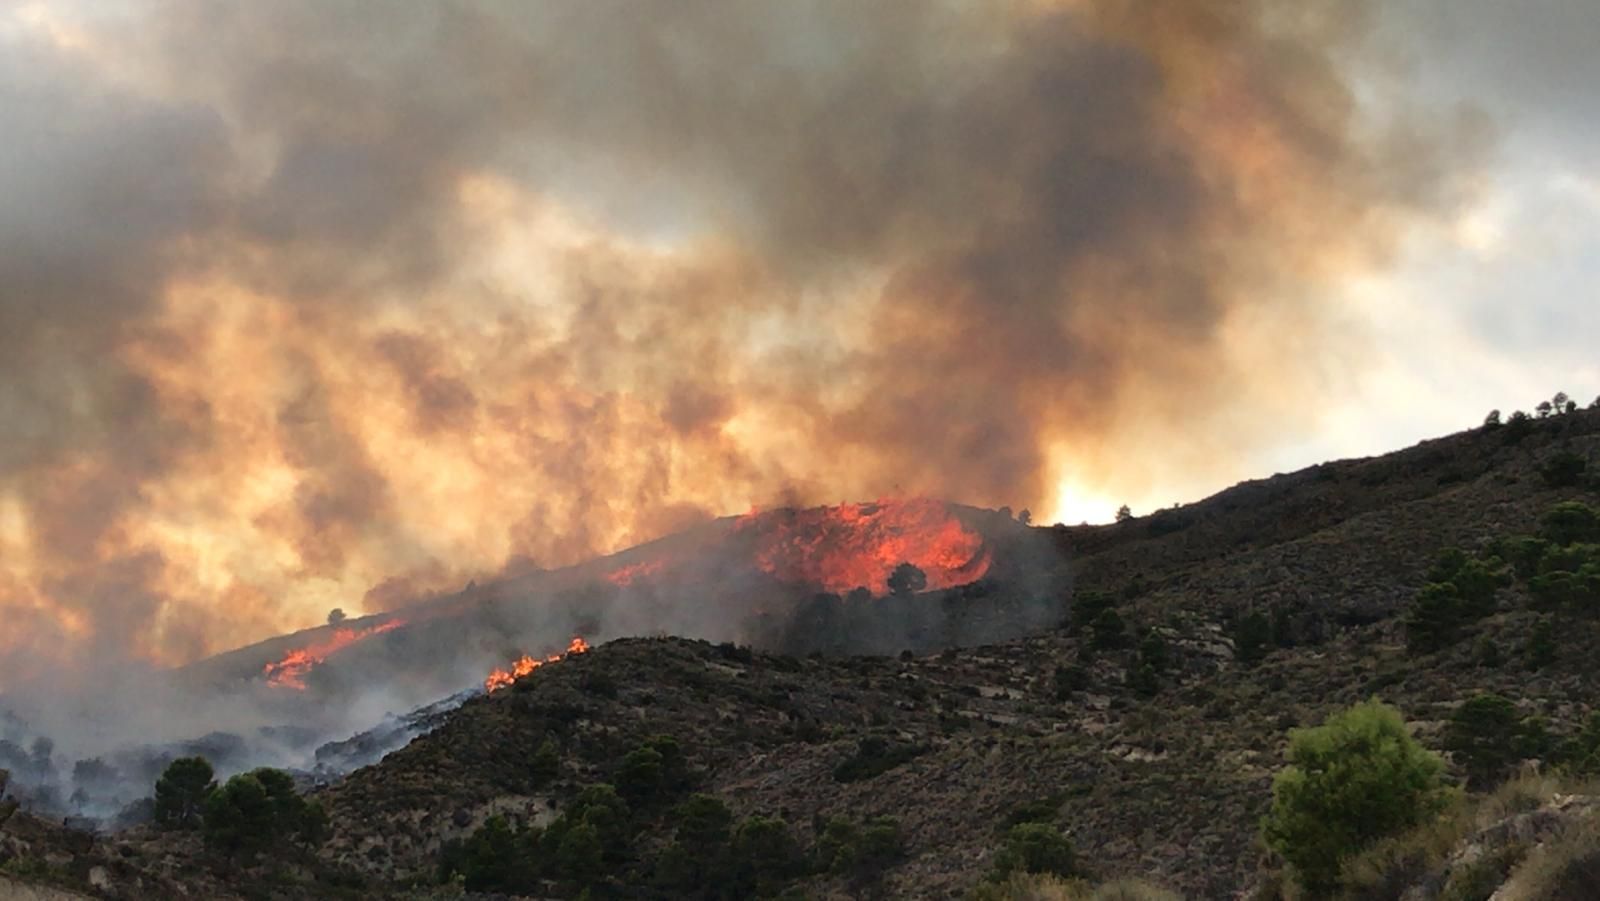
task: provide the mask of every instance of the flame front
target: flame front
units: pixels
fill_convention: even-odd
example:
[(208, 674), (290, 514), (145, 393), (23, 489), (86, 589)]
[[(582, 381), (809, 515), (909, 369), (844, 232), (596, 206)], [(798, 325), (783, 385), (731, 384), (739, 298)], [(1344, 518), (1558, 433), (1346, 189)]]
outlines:
[(591, 648), (586, 640), (580, 636), (575, 636), (563, 652), (550, 655), (541, 660), (525, 654), (511, 664), (509, 669), (494, 669), (485, 680), (484, 685), (486, 691), (491, 693), (508, 686), (542, 666), (559, 661), (568, 656), (585, 653)]
[(304, 691), (307, 687), (305, 679), (311, 670), (322, 663), (330, 656), (359, 641), (406, 626), (405, 619), (392, 619), (379, 625), (357, 629), (345, 628), (336, 629), (328, 638), (303, 648), (292, 650), (280, 660), (266, 665), (263, 672), (271, 686)]
[(877, 595), (885, 594), (888, 576), (902, 563), (914, 564), (926, 574), (928, 589), (936, 590), (967, 584), (981, 578), (990, 566), (991, 556), (982, 536), (964, 525), (943, 502), (931, 499), (917, 498), (769, 513), (752, 512), (741, 519), (739, 527), (758, 531), (756, 562), (762, 570), (784, 581), (814, 584), (837, 594), (864, 587)]
[(658, 575), (664, 569), (666, 561), (658, 559), (631, 564), (620, 568), (605, 575), (606, 580), (619, 587), (629, 587), (637, 580), (644, 579)]

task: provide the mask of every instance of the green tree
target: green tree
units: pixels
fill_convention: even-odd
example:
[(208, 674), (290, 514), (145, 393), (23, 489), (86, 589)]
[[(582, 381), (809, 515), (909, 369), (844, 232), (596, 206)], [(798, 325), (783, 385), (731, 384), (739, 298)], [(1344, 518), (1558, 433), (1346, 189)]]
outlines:
[(467, 890), (475, 892), (520, 892), (535, 887), (537, 874), (528, 834), (514, 827), (503, 815), (491, 816), (470, 836), (459, 851), (459, 870)]
[(817, 862), (820, 869), (862, 881), (873, 879), (904, 854), (904, 844), (898, 819), (885, 816), (871, 819), (860, 825), (843, 818), (830, 818), (820, 831), (817, 847)]
[(1484, 693), (1463, 702), (1452, 715), (1443, 735), (1443, 747), (1467, 774), (1469, 788), (1480, 789), (1491, 787), (1505, 777), (1518, 762), (1541, 753), (1542, 730), (1520, 716), (1514, 703), (1499, 695)]
[(1232, 632), (1235, 659), (1244, 666), (1252, 666), (1264, 658), (1272, 638), (1271, 624), (1267, 617), (1259, 611), (1252, 611), (1235, 622)]
[(756, 816), (743, 821), (733, 835), (731, 852), (733, 873), (741, 898), (753, 895), (760, 897), (776, 894), (788, 882), (800, 875), (805, 867), (799, 846), (786, 823), (781, 819)]
[(154, 820), (163, 829), (176, 830), (199, 828), (204, 813), (206, 800), (217, 787), (212, 766), (201, 756), (177, 758), (165, 770), (155, 783), (154, 794)]
[(1568, 741), (1562, 752), (1562, 757), (1565, 767), (1575, 774), (1585, 777), (1600, 776), (1600, 711), (1591, 714), (1578, 734)]
[(891, 594), (898, 596), (905, 596), (917, 593), (925, 589), (927, 584), (926, 574), (920, 568), (908, 562), (903, 562), (894, 569), (887, 580), (887, 587)]
[(1600, 512), (1580, 502), (1569, 501), (1554, 505), (1541, 520), (1541, 535), (1560, 547), (1579, 542), (1600, 542)]
[(1529, 669), (1536, 671), (1554, 662), (1558, 651), (1555, 639), (1554, 623), (1547, 616), (1536, 623), (1524, 648), (1524, 658)]
[(1115, 609), (1109, 608), (1101, 611), (1090, 625), (1091, 631), (1091, 646), (1098, 650), (1125, 648), (1130, 641), (1125, 622)]
[(1046, 874), (1069, 878), (1080, 875), (1074, 849), (1069, 839), (1053, 823), (1025, 822), (1012, 826), (1007, 834), (1003, 846), (995, 857), (992, 878), (1003, 879), (1014, 873)]
[(1128, 505), (1124, 504), (1118, 508), (1115, 514), (1115, 521), (1119, 523), (1133, 519), (1134, 515)]
[(529, 762), (529, 776), (534, 788), (541, 788), (548, 785), (558, 777), (560, 772), (560, 759), (558, 750), (553, 740), (547, 738), (534, 753)]
[(280, 770), (262, 768), (234, 777), (206, 797), (201, 831), (207, 843), (222, 850), (235, 853), (265, 850), (293, 839), (311, 845), (317, 844), (326, 832), (327, 820), (319, 805), (311, 805), (295, 791), (292, 778)]
[(1467, 619), (1464, 602), (1456, 586), (1449, 582), (1426, 584), (1414, 598), (1403, 620), (1408, 647), (1415, 653), (1430, 653), (1447, 647), (1459, 639), (1462, 627)]
[(1587, 467), (1587, 459), (1569, 451), (1560, 451), (1541, 463), (1539, 471), (1547, 486), (1554, 488), (1566, 488), (1578, 485), (1582, 478)]
[(1332, 715), (1322, 726), (1291, 731), (1287, 765), (1274, 779), (1272, 808), (1261, 824), (1265, 842), (1290, 864), (1303, 887), (1322, 896), (1337, 891), (1341, 860), (1383, 838), (1396, 835), (1435, 816), (1448, 805), (1449, 793), (1441, 781), (1442, 761), (1410, 737), (1399, 711), (1373, 700)]

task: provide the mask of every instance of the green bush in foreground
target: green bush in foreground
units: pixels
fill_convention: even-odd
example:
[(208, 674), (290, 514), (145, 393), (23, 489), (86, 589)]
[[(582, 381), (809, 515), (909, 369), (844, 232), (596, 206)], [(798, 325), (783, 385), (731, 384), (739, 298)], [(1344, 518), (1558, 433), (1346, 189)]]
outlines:
[(1312, 894), (1325, 895), (1338, 889), (1341, 861), (1388, 836), (1396, 835), (1439, 814), (1449, 803), (1450, 793), (1441, 780), (1443, 762), (1411, 737), (1399, 712), (1373, 699), (1333, 715), (1321, 726), (1291, 731), (1287, 765), (1274, 779), (1272, 808), (1261, 824), (1265, 842), (1289, 863), (1302, 886)]
[(154, 791), (154, 819), (159, 826), (166, 829), (192, 829), (200, 825), (207, 798), (217, 787), (212, 766), (202, 757), (195, 756), (175, 759), (157, 780)]

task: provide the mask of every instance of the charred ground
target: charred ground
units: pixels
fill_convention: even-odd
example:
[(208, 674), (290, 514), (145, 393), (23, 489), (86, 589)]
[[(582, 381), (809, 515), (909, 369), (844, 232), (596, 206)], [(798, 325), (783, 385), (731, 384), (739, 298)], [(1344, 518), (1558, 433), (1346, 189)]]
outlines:
[[(782, 816), (803, 848), (816, 845), (815, 826), (832, 817), (898, 816), (906, 848), (870, 889), (894, 897), (962, 897), (990, 869), (1001, 826), (1025, 807), (1044, 807), (1097, 874), (1147, 876), (1195, 898), (1229, 897), (1256, 882), (1264, 859), (1255, 838), (1288, 729), (1375, 694), (1403, 710), (1426, 743), (1462, 699), (1496, 690), (1546, 718), (1555, 733), (1574, 728), (1594, 708), (1597, 668), (1592, 651), (1600, 630), (1591, 619), (1561, 623), (1550, 658), (1532, 662), (1524, 652), (1549, 615), (1533, 610), (1521, 586), (1501, 590), (1497, 611), (1439, 653), (1408, 651), (1402, 617), (1440, 551), (1534, 531), (1543, 512), (1563, 500), (1593, 500), (1592, 487), (1553, 487), (1543, 472), (1555, 454), (1600, 459), (1600, 412), (1582, 411), (1508, 428), (1472, 430), (1378, 458), (1337, 462), (1236, 487), (1199, 503), (1102, 527), (1034, 529), (1072, 556), (1076, 599), (1096, 598), (1033, 637), (924, 655), (847, 657), (770, 653), (672, 638), (617, 641), (537, 672), (509, 690), (468, 702), (410, 745), (319, 793), (332, 818), (332, 838), (311, 862), (224, 867), (190, 840), (141, 831), (78, 841), (19, 816), (2, 841), (8, 861), (37, 861), (59, 880), (85, 887), (97, 867), (102, 895), (146, 898), (153, 886), (205, 896), (304, 897), (397, 895), (432, 881), (445, 842), (465, 837), (494, 814), (548, 824), (589, 784), (616, 781), (627, 754), (655, 735), (671, 736), (684, 753), (692, 789), (721, 798), (738, 815)], [(638, 877), (670, 836), (665, 813), (646, 813), (620, 878)], [(868, 892), (842, 875), (812, 875), (797, 882), (808, 897)], [(1240, 622), (1257, 615), (1271, 626), (1257, 661), (1236, 643)], [(530, 764), (547, 743), (557, 751), (553, 777)], [(1123, 625), (1121, 637), (1098, 616), (1109, 606)]]

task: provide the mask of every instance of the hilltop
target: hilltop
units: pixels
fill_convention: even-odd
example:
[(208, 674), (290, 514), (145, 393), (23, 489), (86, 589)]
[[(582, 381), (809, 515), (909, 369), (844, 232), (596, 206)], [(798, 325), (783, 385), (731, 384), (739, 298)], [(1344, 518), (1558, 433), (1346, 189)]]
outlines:
[(791, 884), (806, 897), (964, 898), (991, 867), (1006, 823), (1040, 818), (1061, 826), (1096, 877), (1139, 876), (1194, 898), (1225, 898), (1261, 885), (1268, 861), (1255, 836), (1288, 730), (1375, 694), (1401, 709), (1423, 742), (1436, 744), (1443, 724), (1463, 699), (1492, 690), (1545, 719), (1557, 740), (1575, 732), (1595, 707), (1597, 623), (1538, 610), (1520, 581), (1498, 592), (1495, 610), (1442, 649), (1423, 653), (1408, 646), (1404, 618), (1441, 552), (1457, 547), (1471, 554), (1502, 538), (1536, 531), (1545, 512), (1560, 501), (1595, 501), (1592, 481), (1566, 485), (1546, 475), (1557, 454), (1600, 461), (1600, 411), (1588, 410), (1505, 427), (1476, 429), (1375, 458), (1334, 462), (1237, 486), (1200, 502), (1105, 526), (1033, 528), (1072, 560), (1073, 589), (1060, 622), (1030, 637), (930, 653), (881, 656), (788, 655), (678, 638), (622, 639), (536, 671), (507, 690), (470, 700), (410, 744), (318, 793), (331, 818), (331, 836), (314, 861), (248, 883), (204, 854), (195, 840), (140, 831), (84, 841), (75, 851), (37, 823), (0, 839), (0, 858), (47, 861), (57, 881), (84, 886), (97, 867), (106, 897), (142, 897), (155, 885), (208, 897), (364, 897), (427, 891), (451, 842), (467, 839), (494, 815), (539, 826), (555, 825), (588, 785), (630, 780), (628, 756), (665, 735), (682, 759), (678, 780), (639, 798), (641, 830), (613, 874), (630, 882), (646, 877), (672, 838), (670, 804), (697, 790), (722, 800), (736, 818), (780, 817), (802, 850), (827, 844), (830, 820), (865, 826), (880, 814), (897, 817), (903, 848), (873, 872), (797, 875)]

